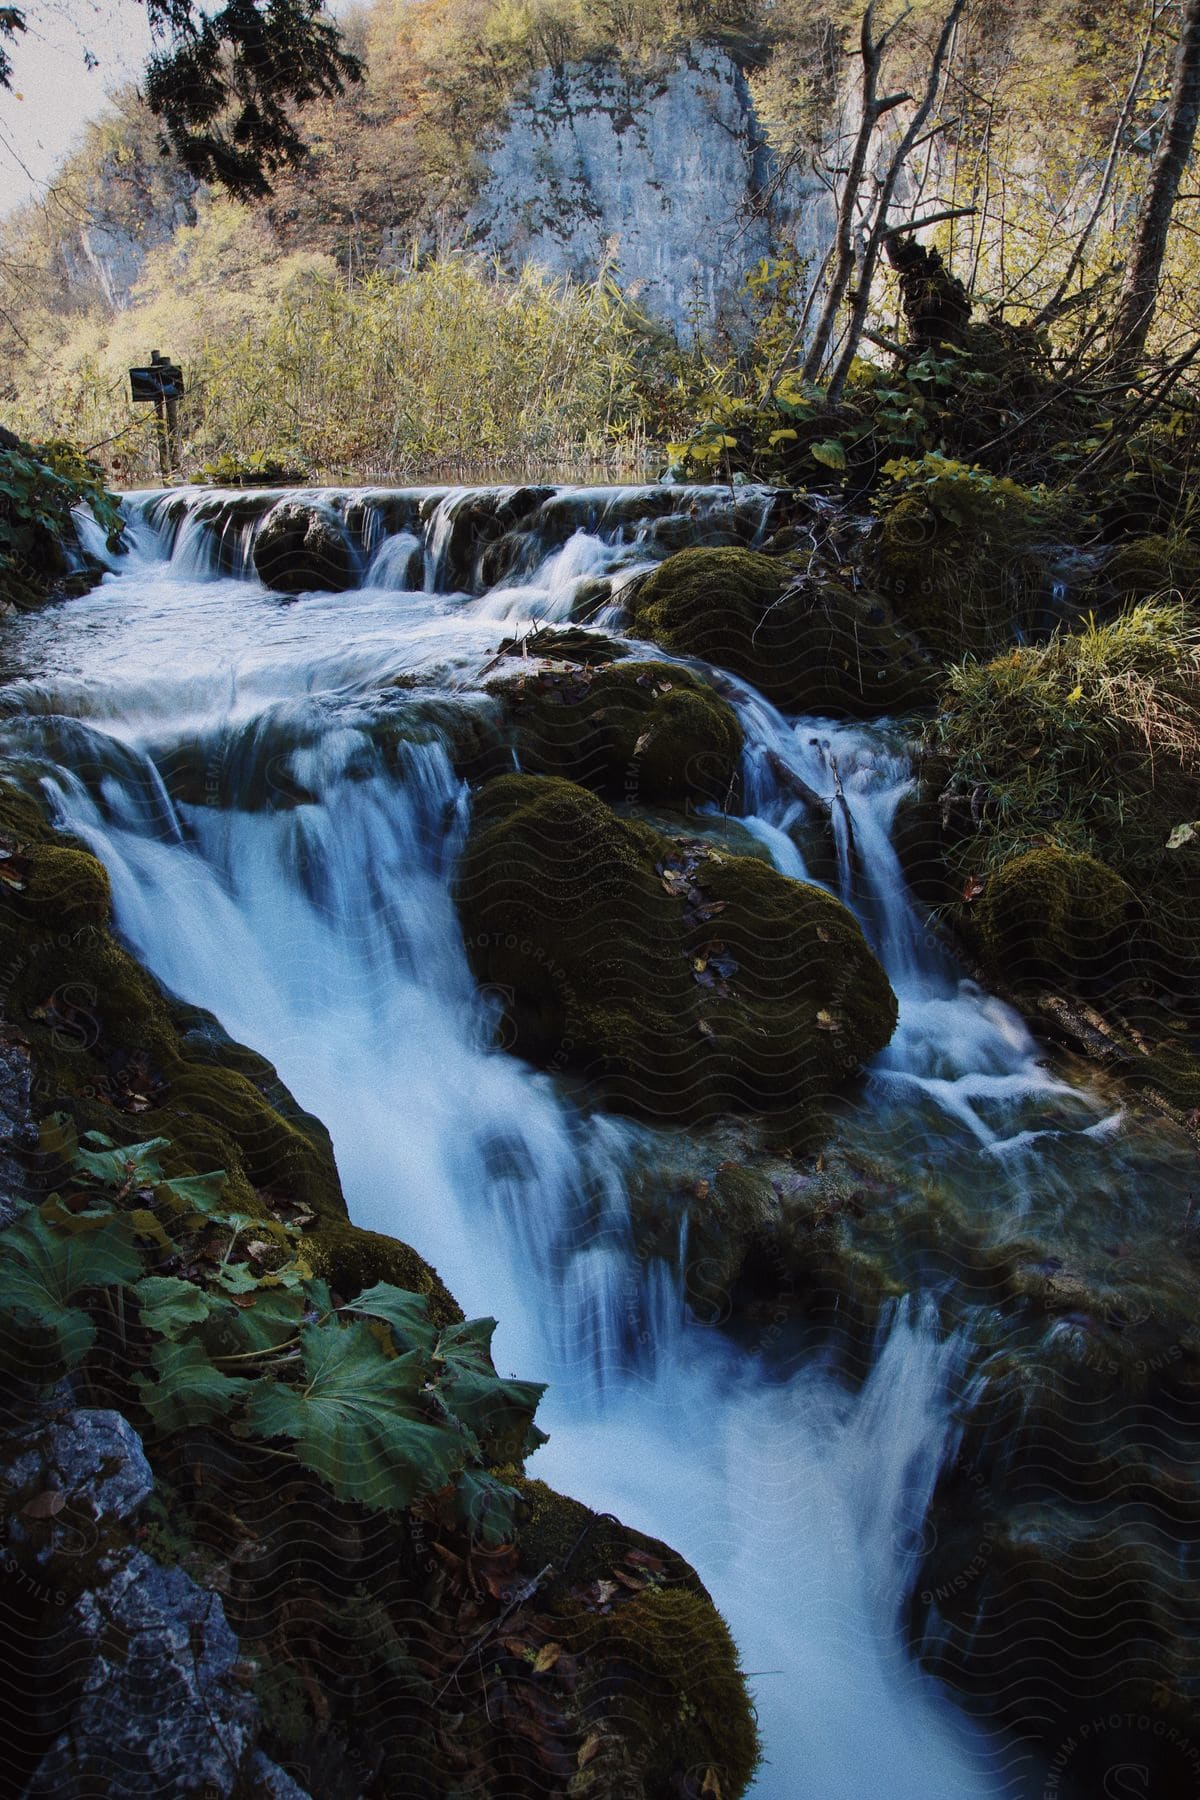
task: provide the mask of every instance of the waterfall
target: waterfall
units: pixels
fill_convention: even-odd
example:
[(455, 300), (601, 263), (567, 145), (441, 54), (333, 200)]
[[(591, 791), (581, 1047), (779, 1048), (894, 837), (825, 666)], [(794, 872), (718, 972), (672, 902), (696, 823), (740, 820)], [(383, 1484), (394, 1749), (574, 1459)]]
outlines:
[[(497, 1314), (497, 1364), (551, 1384), (539, 1418), (552, 1435), (530, 1471), (668, 1541), (695, 1562), (735, 1631), (756, 1697), (768, 1756), (754, 1791), (765, 1800), (843, 1800), (884, 1791), (900, 1800), (965, 1800), (1031, 1791), (1008, 1746), (970, 1726), (910, 1658), (901, 1629), (933, 1484), (956, 1443), (952, 1409), (967, 1349), (919, 1295), (892, 1311), (864, 1386), (852, 1392), (832, 1361), (765, 1359), (692, 1316), (685, 1303), (686, 1219), (673, 1255), (638, 1257), (627, 1175), (655, 1137), (651, 1127), (580, 1111), (550, 1076), (529, 1069), (494, 1044), (498, 1000), (472, 982), (449, 885), (471, 801), (437, 729), (412, 734), (386, 755), (373, 728), (381, 710), (435, 695), (471, 706), (506, 621), (673, 548), (676, 523), (759, 532), (770, 512), (759, 496), (678, 489), (549, 491), (530, 500), (515, 561), (488, 593), (451, 589), (449, 538), (468, 501), (492, 517), (514, 490), (394, 497), (347, 490), (329, 502), (356, 528), (367, 577), (358, 591), (285, 599), (236, 574), (222, 544), (239, 531), (238, 569), (272, 495), (237, 513), (224, 499), (139, 497), (130, 504), (136, 546), (121, 571), (71, 608), (21, 621), (15, 648), (32, 674), (6, 691), (12, 758), (40, 783), (58, 820), (92, 847), (110, 871), (119, 930), (158, 977), (273, 1061), (299, 1101), (329, 1125), (353, 1218), (407, 1239), (437, 1267), (469, 1314)], [(947, 1156), (969, 1160), (1018, 1205), (1020, 1153), (1031, 1132), (1095, 1147), (1112, 1124), (1099, 1101), (1054, 1076), (1017, 1015), (961, 978), (908, 898), (891, 831), (913, 772), (892, 728), (784, 718), (742, 685), (729, 683), (746, 733), (746, 824), (786, 874), (825, 881), (856, 910), (900, 996), (900, 1030), (870, 1074), (864, 1133), (901, 1116)], [(810, 853), (813, 830), (832, 839), (827, 857)], [(202, 535), (217, 549), (203, 565), (194, 552)]]

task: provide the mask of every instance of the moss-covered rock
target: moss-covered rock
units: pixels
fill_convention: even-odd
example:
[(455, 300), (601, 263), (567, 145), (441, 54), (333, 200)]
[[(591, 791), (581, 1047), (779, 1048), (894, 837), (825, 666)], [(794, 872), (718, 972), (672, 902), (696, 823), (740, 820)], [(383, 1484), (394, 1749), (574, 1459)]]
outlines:
[(302, 1251), (316, 1274), (327, 1281), (336, 1294), (349, 1301), (380, 1280), (427, 1297), (431, 1319), (440, 1326), (462, 1320), (463, 1312), (432, 1266), (401, 1240), (352, 1225), (346, 1220), (326, 1218), (302, 1240)]
[(545, 670), (497, 684), (510, 708), (521, 765), (531, 773), (564, 777), (620, 801), (726, 803), (737, 781), (743, 737), (734, 710), (706, 684), (683, 668), (659, 663), (629, 661), (593, 670)]
[(920, 646), (896, 624), (888, 602), (749, 550), (697, 548), (670, 557), (634, 590), (631, 603), (633, 631), (678, 654), (695, 656), (744, 676), (772, 701), (790, 710), (867, 716), (902, 710), (922, 702), (931, 673)]
[(316, 591), (342, 592), (355, 584), (354, 558), (342, 523), (329, 510), (291, 498), (276, 505), (254, 532), (252, 551), (255, 569), (266, 586), (281, 592)]
[(757, 1735), (745, 1705), (744, 1686), (732, 1638), (706, 1598), (678, 1589), (661, 1588), (644, 1592), (592, 1624), (590, 1636), (603, 1650), (605, 1669), (594, 1698), (645, 1769), (645, 1793), (655, 1795), (682, 1791), (677, 1784), (691, 1774), (697, 1791), (742, 1794), (760, 1759)]
[(772, 1112), (799, 1128), (813, 1124), (818, 1101), (888, 1041), (896, 1020), (895, 997), (851, 914), (824, 891), (788, 879), (758, 859), (722, 856), (700, 840), (673, 840), (618, 817), (594, 795), (562, 779), (506, 775), (480, 792), (461, 870), (458, 899), (471, 961), (480, 980), (492, 985), (510, 1020), (513, 1050), (545, 1066), (580, 1072), (609, 1103), (659, 1118), (694, 1119), (738, 1108)]
[(1010, 985), (1053, 983), (1070, 987), (1104, 971), (1115, 937), (1136, 899), (1127, 884), (1106, 865), (1092, 856), (1046, 845), (1009, 859), (989, 878), (983, 895), (976, 904), (974, 920), (987, 962)]
[[(99, 1130), (119, 1143), (165, 1137), (164, 1168), (171, 1177), (225, 1169), (229, 1203), (254, 1215), (263, 1214), (272, 1200), (287, 1199), (314, 1214), (317, 1232), (329, 1224), (349, 1226), (331, 1143), (323, 1125), (296, 1105), (267, 1060), (229, 1039), (209, 1015), (170, 997), (118, 941), (111, 928), (109, 879), (97, 858), (54, 832), (30, 797), (0, 784), (0, 842), (8, 852), (0, 911), (0, 964), (5, 970), (3, 1014), (28, 1042), (34, 1069), (34, 1116), (65, 1111), (80, 1130)], [(414, 1256), (414, 1277), (423, 1269), (433, 1285), (437, 1276)]]
[(1047, 591), (1046, 520), (1032, 499), (1023, 505), (1020, 489), (1006, 496), (985, 487), (974, 493), (966, 480), (954, 482), (953, 505), (938, 506), (920, 492), (902, 492), (884, 512), (865, 557), (869, 577), (894, 607), (897, 615), (939, 658), (984, 654), (1010, 638), (1014, 629), (1034, 623)]

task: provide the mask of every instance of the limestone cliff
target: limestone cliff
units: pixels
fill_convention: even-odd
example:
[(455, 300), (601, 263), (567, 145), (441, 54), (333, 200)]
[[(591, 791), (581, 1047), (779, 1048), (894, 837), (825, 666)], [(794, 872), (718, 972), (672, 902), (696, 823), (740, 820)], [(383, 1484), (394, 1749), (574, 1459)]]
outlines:
[(692, 320), (736, 326), (745, 309), (740, 290), (745, 269), (776, 250), (806, 207), (821, 208), (820, 195), (792, 176), (778, 192), (775, 167), (743, 71), (725, 50), (697, 43), (653, 72), (626, 73), (613, 63), (576, 64), (542, 72), (510, 107), (506, 123), (483, 152), (484, 177), (467, 221), (468, 242), (511, 267), (530, 261), (577, 279), (591, 279), (606, 262), (614, 262), (622, 284), (650, 312), (684, 333)]

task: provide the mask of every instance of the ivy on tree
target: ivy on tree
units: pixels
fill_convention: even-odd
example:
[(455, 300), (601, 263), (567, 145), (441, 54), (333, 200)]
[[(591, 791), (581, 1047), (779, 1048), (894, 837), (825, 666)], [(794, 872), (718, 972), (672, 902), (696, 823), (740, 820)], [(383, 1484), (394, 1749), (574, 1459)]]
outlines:
[[(323, 14), (322, 0), (234, 0), (208, 15), (189, 0), (144, 0), (156, 46), (145, 71), (145, 98), (161, 125), (160, 143), (189, 173), (242, 199), (270, 194), (272, 172), (299, 163), (307, 149), (290, 115), (289, 107), (337, 95), (363, 75), (361, 60), (344, 49), (338, 28)], [(26, 29), (26, 16), (19, 8), (0, 6), (0, 86), (11, 86), (12, 62), (2, 45)]]

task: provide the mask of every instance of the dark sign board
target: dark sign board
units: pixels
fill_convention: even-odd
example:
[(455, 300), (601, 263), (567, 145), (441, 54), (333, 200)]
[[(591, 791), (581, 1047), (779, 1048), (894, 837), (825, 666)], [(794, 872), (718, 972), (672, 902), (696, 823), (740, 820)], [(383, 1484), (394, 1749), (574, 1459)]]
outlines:
[(176, 398), (184, 393), (182, 371), (179, 366), (163, 361), (148, 366), (129, 369), (132, 402), (153, 402), (162, 399)]

